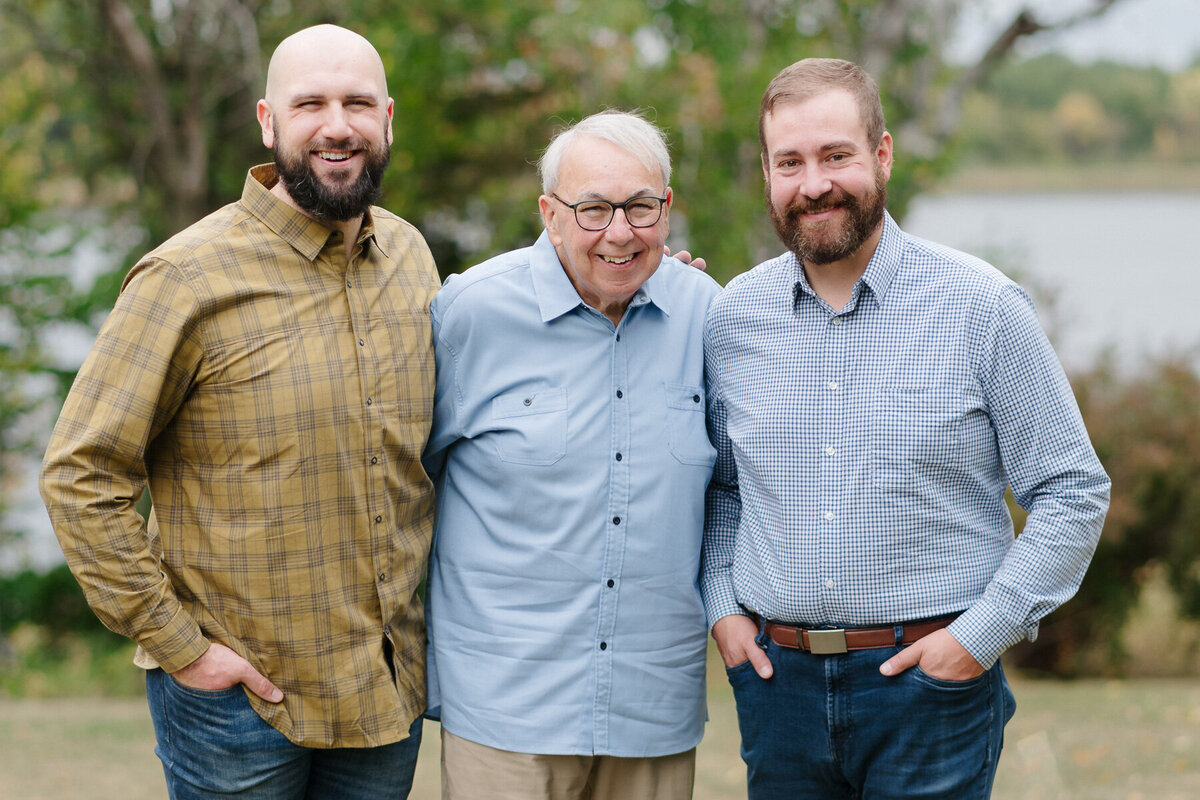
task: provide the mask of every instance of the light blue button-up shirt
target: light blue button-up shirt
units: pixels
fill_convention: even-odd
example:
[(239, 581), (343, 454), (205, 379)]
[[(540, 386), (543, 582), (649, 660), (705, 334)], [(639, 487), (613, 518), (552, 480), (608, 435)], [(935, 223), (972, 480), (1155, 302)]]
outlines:
[(428, 586), (430, 709), (448, 732), (486, 746), (526, 753), (651, 757), (686, 751), (700, 742), (706, 713), (704, 684), (707, 629), (698, 584), (705, 490), (716, 454), (706, 434), (702, 330), (705, 313), (720, 287), (704, 273), (667, 257), (632, 299), (619, 325), (582, 303), (545, 234), (531, 247), (504, 254), (448, 279), (432, 304), (437, 377), (433, 428), (426, 453), (426, 465), (437, 481), (438, 515)]
[[(998, 271), (976, 258), (906, 235), (886, 216), (881, 241), (847, 306), (837, 312), (813, 293), (795, 256), (786, 253), (736, 278), (713, 305), (705, 331), (713, 436), (719, 455), (709, 496), (702, 584), (710, 622), (746, 608), (772, 620), (809, 625), (859, 626), (894, 623), (964, 611), (949, 630), (985, 668), (1007, 647), (1036, 633), (1038, 621), (1076, 592), (1095, 547), (1107, 508), (1110, 484), (1092, 448), (1068, 383), (1026, 293)], [(1007, 484), (1029, 517), (1017, 539), (1003, 498)]]

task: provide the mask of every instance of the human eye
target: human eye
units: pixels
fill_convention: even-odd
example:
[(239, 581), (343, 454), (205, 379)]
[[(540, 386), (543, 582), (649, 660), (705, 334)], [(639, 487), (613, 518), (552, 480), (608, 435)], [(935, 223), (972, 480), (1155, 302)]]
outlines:
[(595, 201), (593, 202), (585, 202), (577, 206), (575, 210), (580, 219), (586, 222), (602, 223), (607, 221), (612, 212), (612, 207), (606, 202)]
[(626, 213), (633, 222), (641, 222), (653, 219), (658, 212), (659, 202), (656, 198), (640, 198), (628, 201), (625, 207)]

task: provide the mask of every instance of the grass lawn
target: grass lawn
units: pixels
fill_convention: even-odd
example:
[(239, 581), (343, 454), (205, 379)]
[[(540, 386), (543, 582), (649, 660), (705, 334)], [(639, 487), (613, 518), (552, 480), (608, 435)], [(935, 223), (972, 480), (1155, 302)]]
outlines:
[[(1006, 731), (1006, 745), (994, 796), (995, 800), (1191, 800), (1200, 796), (1200, 681), (1164, 680), (1051, 682), (1017, 678), (1012, 681), (1019, 709)], [(0, 795), (25, 800), (55, 800), (86, 797), (95, 800), (149, 800), (166, 796), (144, 699), (0, 700)], [(699, 750), (696, 800), (741, 800), (745, 795), (733, 701), (718, 662), (710, 660), (710, 724)], [(437, 725), (428, 724), (412, 800), (429, 800), (439, 797)]]

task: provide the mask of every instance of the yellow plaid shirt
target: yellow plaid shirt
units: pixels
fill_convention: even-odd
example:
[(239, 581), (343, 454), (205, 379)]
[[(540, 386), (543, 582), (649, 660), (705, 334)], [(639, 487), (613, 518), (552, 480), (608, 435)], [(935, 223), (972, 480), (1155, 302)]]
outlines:
[[(402, 740), (425, 703), (424, 620), (417, 589), (424, 572), (432, 531), (433, 489), (420, 461), (430, 423), (434, 371), (428, 306), (440, 284), (429, 249), (415, 227), (377, 207), (368, 212), (349, 262), (341, 235), (309, 219), (268, 192), (276, 179), (272, 164), (251, 169), (241, 198), (177, 235), (135, 264), (64, 405), (45, 458), (40, 488), (68, 562), (102, 622), (139, 643), (138, 664), (174, 672), (201, 656), (211, 640), (233, 648), (286, 693), (278, 706), (249, 697), (263, 719), (298, 744), (313, 747), (375, 746)], [(145, 526), (134, 506), (148, 480), (154, 508)]]

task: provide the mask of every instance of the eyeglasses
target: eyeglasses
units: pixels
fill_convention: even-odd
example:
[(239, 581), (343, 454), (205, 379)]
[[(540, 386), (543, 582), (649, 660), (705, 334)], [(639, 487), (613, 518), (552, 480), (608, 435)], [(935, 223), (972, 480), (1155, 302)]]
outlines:
[(627, 221), (632, 228), (646, 228), (654, 226), (660, 219), (666, 198), (649, 196), (632, 198), (622, 203), (613, 203), (602, 200), (586, 200), (572, 205), (551, 192), (552, 197), (573, 210), (578, 225), (585, 230), (596, 232), (605, 230), (611, 223), (617, 209), (623, 210)]

